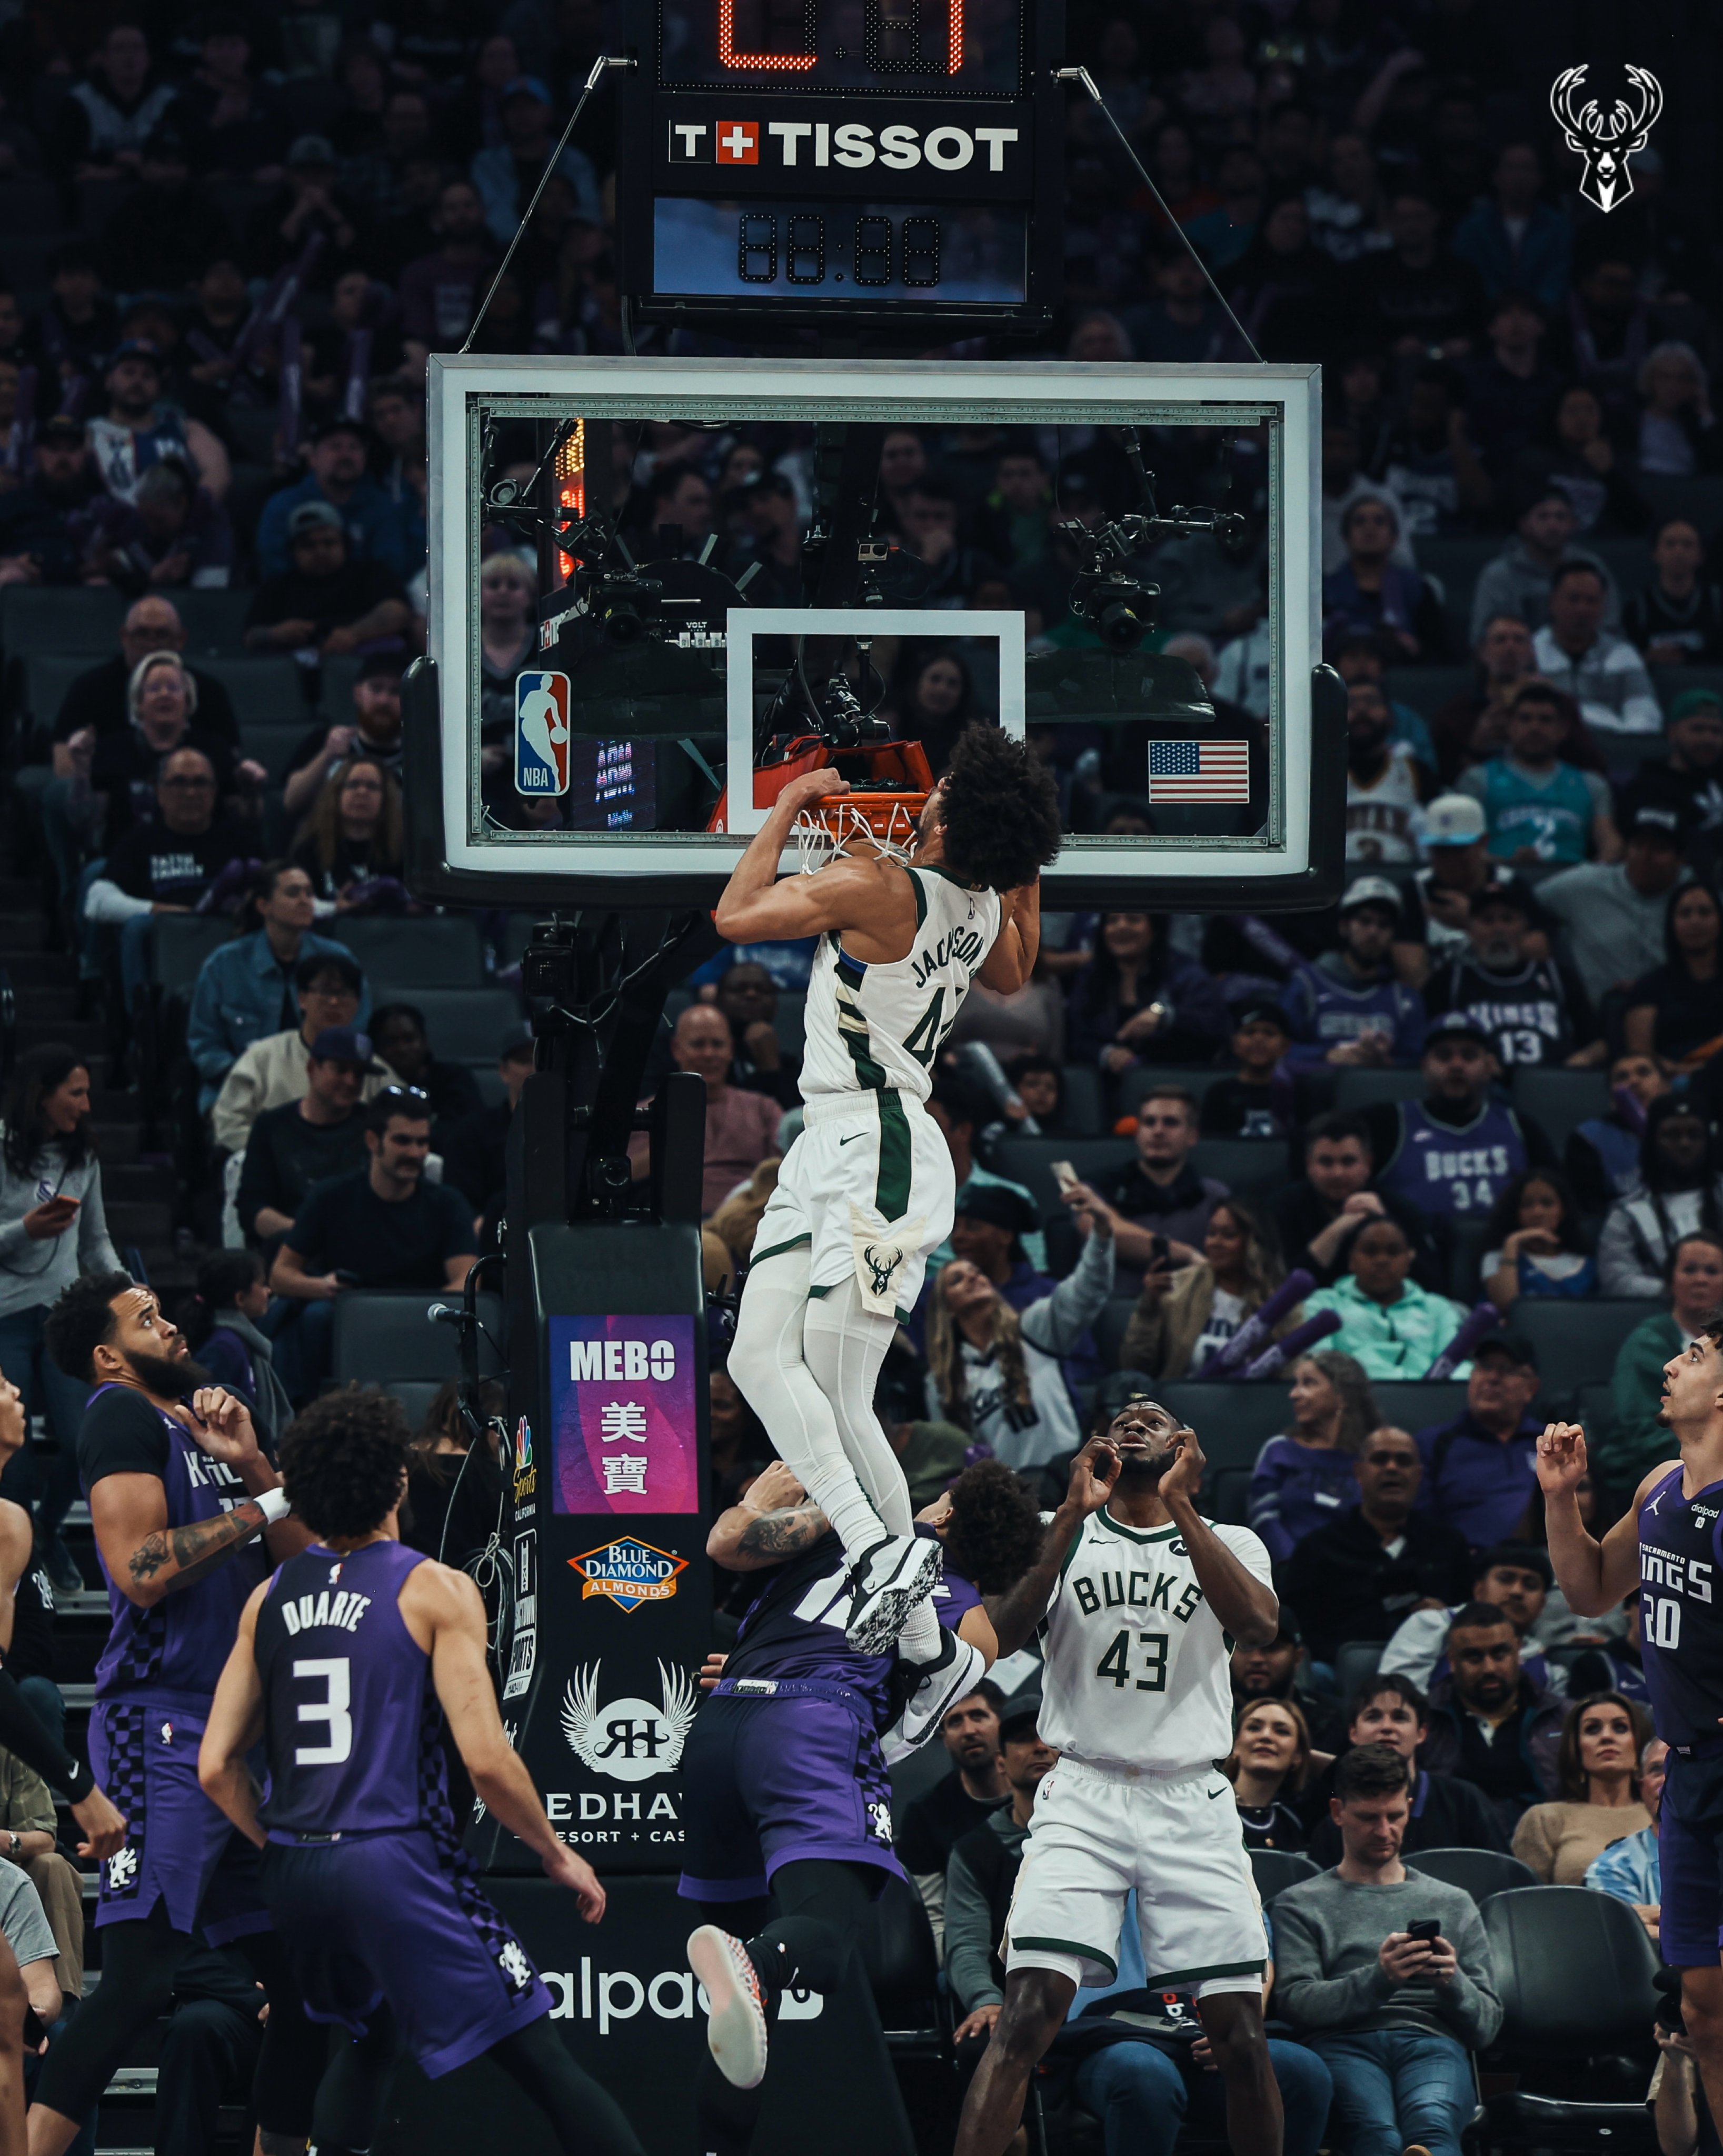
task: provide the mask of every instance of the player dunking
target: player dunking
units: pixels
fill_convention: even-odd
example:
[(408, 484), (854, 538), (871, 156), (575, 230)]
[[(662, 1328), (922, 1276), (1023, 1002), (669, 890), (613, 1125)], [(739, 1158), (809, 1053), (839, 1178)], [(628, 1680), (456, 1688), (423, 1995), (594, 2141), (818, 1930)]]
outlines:
[(1232, 1744), (1229, 1661), (1232, 1641), (1263, 1645), (1275, 1637), (1279, 1617), (1266, 1548), (1248, 1528), (1211, 1525), (1196, 1510), (1204, 1459), (1196, 1436), (1157, 1403), (1132, 1404), (1079, 1453), (1036, 1566), (990, 1609), (1001, 1655), (1016, 1650), (1039, 1626), (1045, 1653), (1039, 1733), (1062, 1757), (1042, 1785), (1007, 1922), (1006, 2002), (963, 2108), (955, 2156), (1001, 2156), (1019, 2126), (1028, 2076), (1060, 2028), (1080, 1983), (1116, 1977), (1115, 1950), (1129, 1891), (1135, 1887), (1148, 1987), (1192, 1991), (1216, 2062), (1226, 2080), (1228, 2139), (1236, 2156), (1279, 2156), (1282, 2113), (1261, 2018), (1265, 1941), (1230, 1783), (1214, 1767)]
[[(606, 1897), (588, 1864), (554, 1835), (527, 1773), (505, 1737), (486, 1663), (486, 1612), (471, 1579), (400, 1544), (395, 1514), (406, 1491), (409, 1437), (404, 1409), (383, 1394), (347, 1392), (321, 1398), (296, 1419), (281, 1443), (281, 1471), (295, 1512), (319, 1537), (250, 1596), (217, 1691), (199, 1759), (203, 1786), (263, 1856), (264, 1890), (314, 2016), (345, 2025), (359, 2041), (338, 2056), (321, 2092), (316, 2143), (327, 2156), (371, 2147), (394, 2046), (374, 2042), (384, 2007), (424, 2071), (434, 2079), (484, 2055), (501, 2068), (547, 2115), (563, 2150), (592, 2156), (640, 2156), (639, 2142), (612, 2097), (576, 2066), (547, 2023), (553, 2000), (518, 1940), (480, 1889), (449, 1812), (439, 1731), (440, 1705), (476, 1790), (495, 1817), (537, 1854), (549, 1878), (573, 1892), (588, 1922), (599, 1921)], [(270, 1794), (261, 1804), (245, 1756), (260, 1741), (268, 1760)]]
[(1640, 1482), (1632, 1505), (1599, 1543), (1583, 1527), (1577, 1498), (1588, 1463), (1582, 1429), (1569, 1423), (1547, 1425), (1538, 1442), (1537, 1471), (1545, 1500), (1548, 1546), (1557, 1581), (1576, 1614), (1595, 1617), (1612, 1609), (1638, 1585), (1643, 1659), (1658, 1734), (1670, 1746), (1658, 1825), (1662, 1892), (1659, 1946), (1663, 1959), (1682, 1971), (1682, 2015), (1695, 2050), (1711, 2117), (1723, 2118), (1723, 1970), (1718, 1948), (1723, 1929), (1723, 1308), (1709, 1314), (1695, 1338), (1666, 1363), (1660, 1419), (1680, 1456), (1656, 1467)]
[(901, 1635), (907, 1659), (926, 1664), (939, 1653), (938, 1625), (927, 1600), (938, 1574), (938, 1550), (914, 1536), (907, 1482), (872, 1406), (877, 1376), (899, 1318), (918, 1299), (928, 1258), (951, 1229), (955, 1181), (943, 1134), (925, 1111), (936, 1056), (973, 980), (1007, 993), (1027, 982), (1039, 946), (1039, 872), (1059, 848), (1059, 814), (1052, 780), (1024, 747), (997, 730), (973, 725), (960, 738), (921, 816), (909, 866), (858, 848), (812, 875), (776, 879), (795, 818), (805, 805), (849, 788), (826, 769), (792, 779), (738, 864), (714, 916), (720, 933), (735, 941), (819, 937), (807, 999), (802, 1088), (806, 1117), (758, 1231), (728, 1368), (796, 1476), (838, 1533), (855, 1576), (848, 1636), (860, 1652), (881, 1651)]

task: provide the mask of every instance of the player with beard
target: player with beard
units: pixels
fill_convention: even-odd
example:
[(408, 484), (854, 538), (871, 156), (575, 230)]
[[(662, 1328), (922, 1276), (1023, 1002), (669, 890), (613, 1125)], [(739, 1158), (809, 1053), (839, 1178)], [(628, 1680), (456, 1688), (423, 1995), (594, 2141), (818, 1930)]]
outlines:
[(1231, 1643), (1268, 1644), (1279, 1628), (1268, 1552), (1250, 1529), (1210, 1523), (1196, 1509), (1205, 1460), (1196, 1435), (1158, 1403), (1134, 1402), (1078, 1454), (1035, 1567), (990, 1609), (1000, 1653), (1015, 1651), (1039, 1628), (1045, 1656), (1038, 1732), (1061, 1758), (1041, 1787), (1008, 1920), (1006, 2002), (963, 2108), (954, 2156), (1002, 2156), (1018, 2128), (1029, 2076), (1061, 2026), (1081, 1983), (1111, 1983), (1127, 1898), (1135, 1888), (1148, 1989), (1191, 1991), (1227, 2091), (1227, 2137), (1236, 2156), (1279, 2156), (1283, 2119), (1261, 2013), (1266, 1942), (1231, 1784), (1214, 1767), (1232, 1743)]
[(1463, 1013), (1484, 1029), (1505, 1072), (1521, 1066), (1594, 1065), (1602, 1064), (1607, 1052), (1582, 985), (1571, 969), (1553, 959), (1535, 957), (1526, 947), (1536, 926), (1535, 899), (1517, 879), (1488, 886), (1471, 901), (1468, 948), (1432, 978), (1425, 995), (1432, 1016), (1451, 1011)]
[(1653, 1469), (1639, 1483), (1633, 1504), (1599, 1542), (1583, 1526), (1577, 1495), (1587, 1472), (1587, 1450), (1581, 1425), (1551, 1423), (1538, 1440), (1537, 1475), (1544, 1494), (1548, 1548), (1558, 1583), (1576, 1616), (1602, 1616), (1638, 1587), (1643, 1666), (1658, 1735), (1670, 1747), (1657, 1827), (1662, 1880), (1659, 1954), (1682, 1974), (1681, 2008), (1713, 2118), (1723, 2117), (1723, 1970), (1718, 1948), (1723, 1933), (1723, 1599), (1716, 1591), (1723, 1573), (1723, 1308), (1705, 1317), (1693, 1338), (1665, 1363), (1659, 1418), (1679, 1456)]
[(98, 1663), (90, 1738), (92, 1766), (127, 1815), (127, 1839), (103, 1865), (95, 1924), (103, 1929), (103, 1983), (46, 2058), (29, 2115), (29, 2156), (60, 2156), (139, 2035), (169, 2008), (174, 1972), (199, 1928), (210, 1943), (239, 1943), (267, 1989), (271, 2010), (254, 2091), (265, 2156), (302, 2148), (327, 2037), (306, 2020), (258, 1890), (255, 1853), (203, 1794), (197, 1780), (199, 1738), (247, 1597), (271, 1569), (307, 1546), (241, 1402), (209, 1383), (149, 1288), (114, 1272), (79, 1279), (53, 1305), (46, 1326), (47, 1350), (67, 1376), (94, 1386), (79, 1434), (79, 1461), (111, 1609), (110, 1640)]

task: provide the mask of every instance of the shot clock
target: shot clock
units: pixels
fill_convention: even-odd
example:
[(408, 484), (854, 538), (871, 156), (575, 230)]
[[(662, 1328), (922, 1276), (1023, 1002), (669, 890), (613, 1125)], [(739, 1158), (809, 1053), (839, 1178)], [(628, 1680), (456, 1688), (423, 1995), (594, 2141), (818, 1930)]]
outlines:
[(630, 0), (628, 44), (640, 64), (624, 77), (620, 221), (625, 285), (644, 316), (661, 321), (762, 313), (781, 323), (1035, 325), (1048, 321), (1060, 266), (1061, 100), (1053, 77), (1063, 28), (1059, 0)]

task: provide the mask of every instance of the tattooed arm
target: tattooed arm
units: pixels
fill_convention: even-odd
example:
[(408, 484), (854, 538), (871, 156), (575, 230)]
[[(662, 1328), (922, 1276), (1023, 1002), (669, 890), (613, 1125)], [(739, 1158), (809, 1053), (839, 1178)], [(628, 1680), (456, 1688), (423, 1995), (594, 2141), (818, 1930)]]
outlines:
[(144, 1473), (113, 1473), (103, 1476), (90, 1487), (90, 1505), (96, 1540), (109, 1574), (130, 1601), (145, 1609), (204, 1578), (265, 1527), (265, 1516), (259, 1504), (249, 1497), (214, 1517), (176, 1527), (168, 1526), (166, 1490), (159, 1477)]
[(806, 1495), (788, 1467), (775, 1460), (751, 1484), (739, 1502), (720, 1516), (707, 1538), (707, 1555), (716, 1563), (735, 1573), (768, 1568), (807, 1549), (829, 1530), (825, 1515)]

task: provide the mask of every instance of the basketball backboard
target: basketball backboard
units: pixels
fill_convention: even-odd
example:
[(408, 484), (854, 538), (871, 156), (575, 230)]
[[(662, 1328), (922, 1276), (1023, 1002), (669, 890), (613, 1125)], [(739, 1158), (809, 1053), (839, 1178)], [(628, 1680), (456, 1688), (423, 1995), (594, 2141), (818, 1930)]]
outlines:
[[(435, 357), (429, 369), (429, 660), (409, 681), (407, 752), (410, 880), (424, 896), (472, 903), (624, 906), (712, 904), (773, 797), (791, 742), (822, 740), (836, 771), (857, 781), (877, 740), (920, 742), (935, 778), (959, 725), (971, 717), (1028, 738), (1057, 773), (1070, 835), (1047, 878), (1047, 904), (1280, 907), (1324, 903), (1340, 876), (1344, 714), (1319, 677), (1319, 371), (1308, 367)], [(1259, 623), (1230, 701), (1214, 693), (1213, 649), (1255, 611)]]

